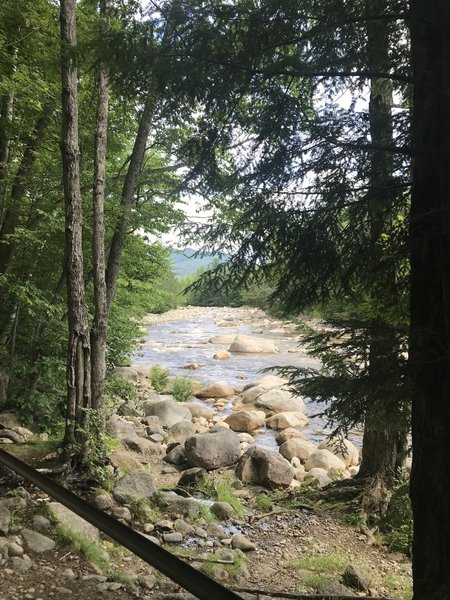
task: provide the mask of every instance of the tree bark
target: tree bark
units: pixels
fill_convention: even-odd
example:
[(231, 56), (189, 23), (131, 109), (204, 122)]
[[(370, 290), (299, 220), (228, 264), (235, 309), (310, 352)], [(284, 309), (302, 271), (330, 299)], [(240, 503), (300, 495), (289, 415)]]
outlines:
[[(93, 235), (92, 240), (93, 262), (94, 301), (95, 309), (94, 320), (91, 335), (91, 383), (92, 405), (101, 419), (106, 371), (106, 349), (108, 314), (107, 293), (105, 273), (105, 220), (104, 215), (107, 142), (108, 111), (109, 97), (108, 74), (106, 66), (102, 64), (99, 68), (96, 83), (98, 99), (95, 138), (94, 172), (93, 193)], [(108, 28), (107, 19), (107, 0), (100, 0), (100, 29), (102, 33), (106, 33)]]
[[(9, 161), (10, 141), (10, 133), (9, 129), (13, 121), (14, 109), (14, 96), (13, 92), (7, 92), (1, 101), (0, 137), (0, 233), (2, 228), (5, 208), (5, 199), (7, 184), (7, 178)], [(15, 66), (15, 62), (17, 51), (15, 47), (10, 44), (7, 50), (11, 57), (9, 68), (9, 75), (13, 74)]]
[[(396, 419), (388, 416), (388, 405), (392, 391), (389, 386), (395, 384), (395, 369), (399, 348), (394, 329), (383, 317), (384, 309), (392, 307), (395, 296), (395, 268), (384, 255), (382, 236), (387, 230), (392, 215), (393, 193), (387, 188), (393, 174), (392, 156), (383, 150), (373, 150), (370, 161), (370, 178), (368, 198), (368, 211), (370, 223), (371, 266), (371, 293), (374, 306), (378, 307), (378, 314), (373, 317), (370, 324), (369, 375), (371, 391), (365, 419), (361, 466), (358, 474), (359, 478), (374, 478), (380, 480), (379, 489), (393, 481), (397, 459), (397, 432), (394, 424)], [(393, 94), (391, 81), (375, 77), (371, 79), (369, 114), (371, 141), (375, 147), (385, 147), (393, 144), (392, 113)], [(389, 43), (387, 23), (382, 20), (374, 20), (367, 23), (367, 51), (369, 68), (376, 73), (389, 69)], [(385, 0), (369, 0), (367, 8), (375, 14), (382, 14)], [(380, 498), (380, 511), (383, 511), (386, 498)]]
[(82, 211), (80, 185), (78, 127), (77, 69), (74, 58), (74, 51), (77, 45), (76, 34), (76, 0), (61, 0), (60, 4), (62, 107), (62, 137), (61, 141), (65, 206), (65, 255), (67, 279), (67, 297), (69, 337), (67, 365), (67, 416), (65, 436), (65, 445), (73, 448), (77, 444), (76, 452), (82, 457), (84, 436), (82, 432), (86, 415), (85, 409), (90, 408), (90, 345), (87, 307), (85, 298), (83, 253), (82, 244)]
[(414, 600), (448, 600), (450, 596), (450, 481), (448, 474), (448, 455), (450, 447), (450, 163), (450, 12), (448, 0), (411, 0), (411, 40), (414, 77), (413, 146), (415, 152), (410, 220), (411, 274), (411, 292), (410, 371), (413, 384), (412, 419), (413, 461), (410, 492), (414, 517), (413, 560), (413, 582)]

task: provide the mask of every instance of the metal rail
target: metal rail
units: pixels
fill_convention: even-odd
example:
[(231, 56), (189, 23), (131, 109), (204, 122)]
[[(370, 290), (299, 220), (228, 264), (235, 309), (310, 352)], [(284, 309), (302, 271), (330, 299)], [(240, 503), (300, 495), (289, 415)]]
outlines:
[(242, 600), (241, 596), (226, 588), (134, 530), (93, 506), (84, 500), (10, 454), (0, 449), (0, 462), (45, 492), (116, 541), (201, 600)]

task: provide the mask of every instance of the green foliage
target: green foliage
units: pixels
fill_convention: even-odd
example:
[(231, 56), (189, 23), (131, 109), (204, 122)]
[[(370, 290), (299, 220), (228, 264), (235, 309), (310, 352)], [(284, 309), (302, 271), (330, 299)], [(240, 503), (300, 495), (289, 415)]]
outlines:
[(109, 400), (109, 403), (113, 404), (117, 404), (118, 401), (131, 401), (137, 399), (137, 393), (136, 386), (130, 381), (115, 373), (110, 373), (107, 378), (105, 384), (105, 401)]
[(176, 378), (172, 383), (172, 394), (178, 402), (183, 402), (187, 401), (193, 392), (193, 385), (190, 379), (184, 378)]
[(242, 501), (233, 494), (233, 489), (230, 482), (225, 479), (206, 478), (200, 485), (198, 489), (208, 498), (214, 499), (220, 502), (226, 502), (232, 506), (237, 517), (242, 518), (245, 516), (246, 510)]
[(169, 371), (166, 369), (157, 365), (153, 365), (150, 370), (150, 375), (151, 383), (155, 390), (159, 392), (165, 391), (168, 385), (169, 381)]
[(99, 568), (102, 572), (107, 573), (109, 572), (111, 567), (108, 554), (104, 549), (99, 542), (94, 542), (86, 540), (84, 537), (61, 525), (57, 525), (56, 531), (61, 540), (74, 546), (75, 550), (82, 553), (87, 560)]
[(273, 507), (273, 503), (271, 497), (267, 495), (258, 495), (255, 500), (255, 507), (259, 510), (265, 512), (271, 511)]

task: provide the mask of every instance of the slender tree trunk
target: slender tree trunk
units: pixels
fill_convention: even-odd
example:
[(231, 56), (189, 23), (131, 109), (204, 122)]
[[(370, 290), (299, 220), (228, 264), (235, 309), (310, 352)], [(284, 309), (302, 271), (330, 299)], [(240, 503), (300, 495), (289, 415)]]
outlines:
[(410, 369), (413, 385), (412, 421), (413, 459), (410, 490), (414, 521), (413, 552), (413, 578), (414, 600), (448, 600), (450, 596), (450, 484), (448, 461), (450, 445), (450, 152), (450, 8), (447, 0), (411, 0), (411, 38), (414, 75), (413, 146), (415, 153), (410, 221), (411, 273), (411, 296)]
[[(115, 294), (123, 249), (125, 244), (129, 222), (129, 218), (137, 190), (144, 160), (146, 147), (154, 115), (159, 97), (159, 83), (157, 73), (161, 70), (157, 59), (154, 69), (154, 74), (146, 98), (129, 164), (122, 191), (121, 202), (121, 212), (118, 218), (109, 251), (106, 274), (108, 314), (111, 309), (112, 302)], [(173, 26), (173, 19), (179, 4), (179, 0), (173, 0), (169, 12), (161, 45), (161, 50), (167, 46)]]
[[(93, 325), (91, 333), (91, 375), (92, 407), (98, 411), (98, 415), (101, 419), (106, 371), (106, 349), (108, 314), (107, 295), (105, 272), (105, 221), (104, 216), (106, 159), (109, 91), (108, 86), (108, 73), (105, 66), (101, 65), (98, 71), (96, 84), (98, 97), (95, 139), (93, 198), (93, 237), (92, 241), (93, 255), (93, 271), (95, 312)], [(101, 32), (107, 33), (107, 5), (106, 0), (101, 0), (100, 7)]]
[(123, 248), (125, 244), (129, 222), (129, 218), (139, 183), (139, 179), (144, 161), (146, 147), (158, 98), (156, 84), (152, 83), (145, 102), (127, 172), (122, 190), (121, 203), (121, 210), (110, 245), (106, 274), (108, 313), (110, 310), (116, 289)]
[[(10, 144), (10, 137), (11, 133), (9, 130), (13, 120), (14, 110), (14, 96), (13, 92), (7, 92), (1, 101), (0, 137), (0, 233), (2, 228), (5, 209), (5, 201), (9, 160)], [(10, 76), (14, 72), (17, 49), (10, 44), (7, 51), (11, 57), (9, 68)]]
[[(380, 483), (375, 483), (380, 494), (378, 510), (382, 511), (387, 500), (386, 494), (380, 491), (393, 480), (397, 459), (397, 441), (398, 437), (395, 425), (387, 421), (387, 408), (392, 392), (388, 387), (395, 381), (395, 367), (399, 350), (395, 333), (391, 325), (383, 319), (383, 309), (392, 306), (395, 296), (395, 270), (385, 257), (382, 245), (382, 235), (386, 230), (391, 218), (393, 195), (385, 186), (392, 179), (393, 171), (392, 157), (387, 153), (382, 151), (373, 151), (370, 166), (370, 190), (368, 195), (371, 245), (371, 261), (372, 295), (375, 303), (381, 306), (380, 314), (371, 319), (370, 329), (369, 376), (371, 380), (371, 395), (366, 413), (362, 452), (363, 456), (359, 474), (360, 478), (378, 479)], [(371, 140), (374, 145), (387, 146), (393, 143), (392, 112), (393, 95), (391, 82), (385, 79), (373, 78), (371, 82), (369, 112)], [(389, 41), (386, 23), (382, 20), (369, 20), (367, 26), (367, 47), (369, 68), (377, 73), (389, 68), (389, 57), (388, 53)], [(367, 4), (370, 14), (382, 14), (385, 4), (384, 0), (369, 0)]]
[[(61, 143), (63, 167), (63, 176), (65, 203), (66, 235), (65, 255), (67, 278), (67, 298), (69, 335), (67, 369), (67, 416), (65, 442), (67, 446), (73, 446), (80, 441), (79, 427), (83, 428), (86, 414), (85, 409), (90, 407), (90, 345), (87, 307), (85, 298), (82, 238), (82, 211), (80, 187), (78, 125), (77, 71), (74, 59), (74, 51), (76, 47), (76, 0), (60, 0), (61, 42), (62, 46), (61, 63), (62, 101), (62, 139)], [(82, 451), (78, 443), (78, 453)]]
[(2, 226), (0, 233), (0, 274), (7, 272), (12, 260), (17, 242), (11, 239), (8, 240), (8, 236), (12, 236), (15, 232), (19, 221), (22, 201), (26, 191), (26, 183), (29, 177), (35, 161), (37, 151), (42, 144), (54, 107), (53, 102), (47, 102), (45, 105), (41, 115), (37, 121), (33, 132), (26, 144), (12, 187), (9, 204), (4, 214)]

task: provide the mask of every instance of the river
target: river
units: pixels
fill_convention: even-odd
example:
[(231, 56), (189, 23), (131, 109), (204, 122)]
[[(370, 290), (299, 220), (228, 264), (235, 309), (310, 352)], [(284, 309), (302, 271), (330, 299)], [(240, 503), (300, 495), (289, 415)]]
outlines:
[[(133, 365), (159, 365), (168, 369), (173, 376), (190, 378), (205, 384), (217, 381), (226, 381), (234, 387), (239, 388), (262, 377), (264, 369), (280, 366), (317, 367), (321, 364), (307, 355), (299, 334), (294, 324), (273, 319), (262, 311), (250, 308), (220, 308), (182, 307), (161, 315), (148, 315), (144, 322), (144, 336), (139, 347), (132, 356)], [(221, 344), (211, 343), (211, 339), (219, 335), (238, 335), (250, 335), (256, 339), (272, 339), (278, 348), (278, 353), (263, 354), (255, 353), (251, 354), (233, 353), (228, 360), (217, 360), (212, 357), (218, 349), (227, 349), (230, 344)], [(322, 418), (314, 415), (323, 410), (323, 406), (318, 405), (305, 398), (306, 413), (309, 418), (308, 426), (302, 430), (311, 441), (318, 442), (329, 433)], [(264, 429), (255, 435), (258, 444), (267, 447), (276, 447), (275, 432), (269, 429)], [(221, 418), (232, 410), (230, 401), (217, 416)], [(359, 435), (352, 435), (350, 439), (360, 445)], [(186, 365), (200, 366), (195, 369), (187, 369)]]

